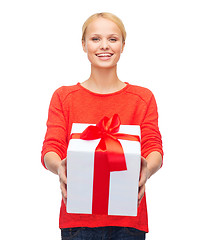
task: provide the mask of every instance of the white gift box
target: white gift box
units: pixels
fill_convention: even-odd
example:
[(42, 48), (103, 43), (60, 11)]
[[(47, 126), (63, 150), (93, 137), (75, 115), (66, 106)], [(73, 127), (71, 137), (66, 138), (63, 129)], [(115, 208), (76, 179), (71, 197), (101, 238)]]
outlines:
[[(67, 151), (67, 213), (92, 214), (92, 201), (93, 191), (94, 169), (94, 158), (95, 150), (100, 141), (100, 139), (93, 140), (71, 139)], [(139, 178), (140, 174), (141, 152), (140, 141), (135, 141), (125, 140), (119, 139), (123, 149), (127, 167), (127, 170), (110, 172), (109, 198), (108, 201), (108, 215), (133, 216), (137, 216), (138, 190)], [(120, 125), (119, 133), (123, 133), (133, 135), (138, 135), (140, 138), (140, 126), (136, 125)], [(91, 124), (73, 123), (71, 133), (82, 133)]]

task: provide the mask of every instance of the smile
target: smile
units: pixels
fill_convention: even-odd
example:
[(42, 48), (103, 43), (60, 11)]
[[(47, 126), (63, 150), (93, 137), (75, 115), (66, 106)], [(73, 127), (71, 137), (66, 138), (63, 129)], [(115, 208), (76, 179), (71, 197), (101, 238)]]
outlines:
[(111, 53), (100, 53), (95, 55), (98, 57), (110, 57), (114, 55)]

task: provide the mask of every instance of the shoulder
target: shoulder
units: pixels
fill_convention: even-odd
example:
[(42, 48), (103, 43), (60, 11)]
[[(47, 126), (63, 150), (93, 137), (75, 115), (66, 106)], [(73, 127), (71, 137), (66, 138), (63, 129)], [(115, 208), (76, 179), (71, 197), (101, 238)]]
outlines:
[(63, 101), (65, 99), (70, 95), (79, 91), (80, 89), (78, 85), (72, 85), (70, 86), (62, 86), (55, 90), (55, 93), (54, 91), (53, 96), (55, 96), (59, 98), (59, 99)]
[(76, 85), (73, 85), (69, 86), (62, 86), (55, 90), (54, 94), (62, 95), (66, 95), (70, 94), (79, 90), (79, 87)]
[(147, 88), (135, 85), (129, 84), (129, 86), (126, 91), (127, 92), (130, 94), (131, 94), (135, 96), (136, 96), (141, 99), (145, 102), (147, 103), (152, 99), (150, 98), (154, 97), (152, 91)]

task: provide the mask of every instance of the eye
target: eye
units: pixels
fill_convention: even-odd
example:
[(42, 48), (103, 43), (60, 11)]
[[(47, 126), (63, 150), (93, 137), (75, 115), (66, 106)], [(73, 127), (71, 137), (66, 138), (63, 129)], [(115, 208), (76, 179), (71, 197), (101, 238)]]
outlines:
[(110, 40), (109, 38), (110, 42), (116, 42), (118, 40), (115, 38), (110, 38)]
[(94, 38), (93, 36), (92, 41), (96, 42), (99, 41), (99, 38), (95, 37)]

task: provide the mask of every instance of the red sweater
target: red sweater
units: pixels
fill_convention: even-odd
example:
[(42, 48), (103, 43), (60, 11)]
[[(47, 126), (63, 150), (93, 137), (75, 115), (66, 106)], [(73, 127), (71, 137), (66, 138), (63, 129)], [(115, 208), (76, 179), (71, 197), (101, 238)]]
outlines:
[[(158, 119), (157, 106), (153, 95), (150, 90), (141, 87), (128, 84), (121, 90), (110, 94), (100, 94), (92, 92), (83, 87), (78, 83), (77, 85), (69, 86), (64, 86), (56, 90), (53, 95), (50, 104), (47, 125), (47, 130), (43, 144), (42, 153), (42, 163), (44, 166), (44, 155), (50, 151), (56, 152), (60, 157), (62, 159), (66, 158), (72, 123), (88, 123), (95, 124), (101, 120), (104, 116), (111, 117), (116, 113), (119, 115), (122, 125), (140, 125), (141, 129), (141, 152), (142, 156), (146, 157), (153, 151), (159, 151), (163, 156), (161, 136), (158, 127)], [(138, 208), (138, 214), (136, 217), (119, 216), (92, 215), (84, 214), (67, 214), (65, 205), (62, 200), (60, 215), (59, 228), (80, 227), (90, 227), (113, 226), (131, 227), (148, 232), (148, 225), (146, 201), (146, 197), (144, 196)]]

